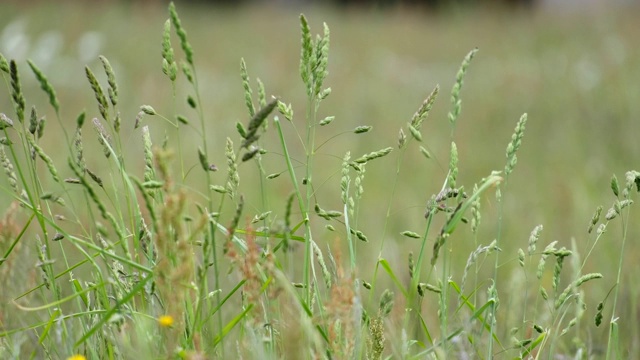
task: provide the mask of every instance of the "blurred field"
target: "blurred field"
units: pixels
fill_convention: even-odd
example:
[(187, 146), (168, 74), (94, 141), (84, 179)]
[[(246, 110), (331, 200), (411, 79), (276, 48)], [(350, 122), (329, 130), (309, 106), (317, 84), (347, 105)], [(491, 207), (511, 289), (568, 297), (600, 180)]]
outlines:
[[(355, 156), (396, 144), (398, 132), (437, 83), (442, 91), (424, 128), (424, 141), (435, 157), (428, 161), (415, 150), (405, 161), (400, 186), (392, 206), (392, 220), (384, 255), (402, 274), (408, 252), (419, 245), (399, 236), (401, 230), (421, 231), (424, 226), (424, 206), (431, 195), (438, 192), (447, 174), (449, 145), (449, 95), (460, 60), (475, 46), (480, 50), (470, 67), (462, 94), (462, 113), (455, 138), (460, 154), (460, 183), (470, 190), (479, 179), (504, 166), (506, 147), (520, 114), (528, 112), (529, 120), (518, 163), (505, 192), (503, 275), (508, 279), (515, 265), (517, 247), (525, 247), (532, 227), (543, 223), (542, 244), (555, 240), (569, 248), (574, 237), (580, 251), (587, 251), (586, 226), (597, 205), (611, 206), (613, 199), (609, 184), (613, 173), (622, 181), (626, 170), (638, 170), (640, 149), (640, 49), (637, 45), (639, 7), (602, 9), (596, 12), (506, 11), (500, 9), (447, 11), (437, 15), (402, 8), (385, 12), (355, 9), (252, 7), (234, 9), (177, 5), (193, 46), (207, 118), (216, 128), (207, 136), (214, 151), (213, 162), (224, 168), (224, 139), (234, 133), (235, 121), (247, 121), (239, 72), (240, 57), (244, 57), (251, 77), (262, 79), (268, 92), (294, 104), (294, 111), (301, 122), (304, 111), (304, 91), (298, 76), (299, 42), (298, 13), (305, 12), (314, 31), (320, 31), (323, 20), (331, 29), (331, 54), (327, 84), (333, 88), (333, 94), (324, 104), (323, 113), (336, 116), (335, 127), (320, 131), (318, 142), (359, 125), (373, 125), (373, 132), (361, 137), (341, 136), (323, 148), (316, 164), (318, 169), (326, 169), (327, 183), (318, 193), (326, 208), (339, 207), (339, 163), (347, 148)], [(99, 69), (98, 54), (106, 55), (114, 66), (121, 90), (124, 127), (131, 130), (139, 105), (150, 104), (159, 112), (171, 110), (170, 86), (161, 71), (160, 42), (166, 13), (165, 6), (103, 3), (37, 2), (23, 5), (3, 4), (0, 14), (0, 53), (20, 61), (27, 100), (45, 109), (46, 99), (27, 70), (25, 59), (30, 58), (42, 68), (58, 91), (63, 113), (70, 126), (84, 107), (90, 117), (97, 116), (97, 108), (84, 75), (84, 64)], [(370, 244), (359, 246), (359, 259), (368, 270), (378, 257), (382, 225), (395, 166), (391, 157), (368, 166), (360, 224), (369, 231)], [(640, 225), (632, 210), (625, 262), (621, 323), (627, 348), (638, 354), (638, 285), (634, 278), (638, 271)], [(587, 285), (589, 322), (596, 306), (615, 283), (621, 231), (615, 222), (584, 270), (603, 272), (604, 280)], [(483, 201), (484, 243), (489, 243), (495, 235), (495, 199), (490, 195)], [(461, 270), (474, 244), (464, 239), (468, 231), (456, 233), (455, 269)], [(288, 189), (285, 179), (272, 182), (275, 207), (283, 208)], [(7, 89), (0, 90), (0, 112), (12, 113)], [(270, 160), (268, 173), (286, 170), (284, 164), (276, 158)], [(256, 186), (248, 176), (242, 178), (242, 190), (250, 194)], [(595, 344), (606, 340), (606, 325), (593, 334)], [(139, 142), (132, 132), (131, 153), (141, 153)], [(60, 133), (52, 115), (47, 130)], [(0, 191), (0, 204), (9, 204), (10, 197)], [(158, 130), (155, 141), (159, 143), (163, 136)], [(192, 135), (183, 133), (185, 144)], [(198, 160), (192, 147), (193, 163)]]

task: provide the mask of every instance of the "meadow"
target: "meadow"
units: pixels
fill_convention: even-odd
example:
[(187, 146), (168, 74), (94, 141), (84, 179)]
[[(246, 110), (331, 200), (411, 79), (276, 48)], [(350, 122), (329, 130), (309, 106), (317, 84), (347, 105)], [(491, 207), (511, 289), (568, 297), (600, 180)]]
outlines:
[(628, 359), (640, 357), (638, 262), (640, 229), (633, 204), (640, 182), (637, 163), (640, 103), (640, 51), (633, 43), (640, 30), (633, 7), (578, 12), (459, 9), (433, 14), (403, 8), (380, 11), (358, 9), (253, 7), (213, 8), (178, 4), (179, 21), (163, 6), (148, 4), (35, 3), (28, 5), (4, 4), (0, 15), (3, 88), (0, 93), (3, 175), (0, 179), (0, 358), (333, 358), (447, 358)]

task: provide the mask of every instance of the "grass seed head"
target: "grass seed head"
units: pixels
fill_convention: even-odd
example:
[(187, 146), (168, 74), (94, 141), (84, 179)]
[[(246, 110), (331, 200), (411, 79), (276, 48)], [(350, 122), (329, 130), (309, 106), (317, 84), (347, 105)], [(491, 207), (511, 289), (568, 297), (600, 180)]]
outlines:
[(0, 113), (0, 130), (4, 130), (8, 128), (13, 127), (14, 125), (13, 121), (3, 113)]
[(410, 123), (411, 127), (418, 131), (421, 129), (422, 123), (428, 116), (429, 113), (434, 104), (439, 92), (439, 85), (436, 86), (429, 95), (423, 102), (419, 108), (414, 114)]
[(108, 95), (110, 99), (111, 103), (114, 107), (118, 104), (118, 89), (116, 81), (115, 74), (112, 67), (107, 58), (101, 55), (99, 58), (102, 64), (104, 69), (107, 76), (107, 81), (109, 86), (108, 91)]
[(15, 173), (13, 165), (7, 155), (5, 151), (4, 146), (0, 146), (0, 161), (6, 175), (8, 179), (9, 184), (11, 188), (15, 194), (21, 194), (18, 186), (18, 181), (16, 173)]
[(506, 154), (507, 159), (507, 163), (504, 171), (507, 176), (512, 172), (517, 162), (517, 158), (516, 153), (520, 147), (522, 139), (524, 135), (525, 127), (527, 119), (527, 115), (525, 112), (518, 121), (510, 142), (507, 147)]
[(0, 71), (2, 71), (8, 74), (10, 74), (10, 70), (8, 61), (7, 60), (1, 52), (0, 55)]
[(22, 91), (18, 69), (16, 62), (12, 59), (10, 62), (11, 92), (11, 94), (14, 101), (14, 105), (15, 111), (19, 121), (22, 123), (24, 122), (24, 114), (26, 106), (26, 102), (24, 97)]
[(87, 66), (85, 66), (85, 73), (91, 87), (94, 93), (96, 99), (98, 103), (98, 108), (100, 113), (102, 117), (105, 121), (109, 121), (108, 110), (108, 106), (109, 106), (103, 91), (97, 79), (91, 69)]
[(172, 1), (169, 6), (170, 17), (173, 24), (176, 30), (177, 35), (180, 40), (181, 47), (185, 55), (187, 61), (192, 67), (194, 64), (193, 53), (193, 49), (188, 40), (186, 31), (183, 27), (174, 4)]
[(34, 74), (40, 85), (42, 90), (48, 95), (50, 104), (58, 114), (59, 110), (59, 103), (57, 98), (56, 93), (53, 87), (47, 78), (37, 66), (30, 60), (27, 60), (28, 64)]

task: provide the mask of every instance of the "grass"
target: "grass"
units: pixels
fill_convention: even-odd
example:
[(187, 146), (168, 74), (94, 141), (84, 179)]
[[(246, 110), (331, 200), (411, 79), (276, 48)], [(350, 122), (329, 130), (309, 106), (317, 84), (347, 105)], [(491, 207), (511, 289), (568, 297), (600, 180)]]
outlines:
[[(445, 51), (433, 53), (433, 74), (419, 79), (424, 70), (392, 55), (378, 56), (399, 26), (411, 40), (419, 36), (393, 20), (383, 29), (375, 16), (367, 18), (370, 32), (380, 31), (380, 45), (372, 46), (353, 24), (345, 24), (351, 41), (301, 17), (302, 41), (295, 39), (291, 21), (276, 53), (300, 53), (298, 66), (291, 57), (272, 58), (271, 49), (252, 43), (233, 62), (232, 74), (221, 75), (200, 63), (203, 34), (211, 30), (193, 12), (182, 23), (173, 11), (161, 37), (162, 22), (151, 9), (143, 18), (155, 27), (153, 41), (137, 46), (135, 58), (149, 56), (156, 70), (111, 64), (109, 52), (87, 65), (82, 91), (56, 93), (56, 80), (34, 62), (2, 62), (7, 91), (4, 154), (2, 161), (7, 177), (2, 194), (10, 205), (3, 221), (0, 350), (3, 357), (170, 358), (228, 357), (271, 358), (370, 358), (635, 357), (637, 327), (629, 320), (637, 310), (635, 284), (621, 276), (636, 266), (624, 256), (633, 252), (632, 200), (639, 174), (619, 167), (632, 165), (633, 125), (621, 121), (605, 126), (592, 118), (538, 123), (546, 116), (559, 118), (582, 109), (619, 118), (633, 113), (633, 102), (605, 90), (620, 85), (630, 99), (638, 87), (623, 86), (635, 69), (623, 61), (593, 89), (594, 62), (578, 63), (576, 80), (582, 95), (566, 94), (547, 87), (556, 75), (539, 85), (536, 74), (555, 70), (562, 61), (551, 57), (550, 68), (520, 61), (506, 67), (480, 61), (498, 46), (464, 54), (474, 47), (444, 24), (443, 42), (450, 36), (462, 67), (437, 66)], [(582, 152), (591, 130), (599, 133), (588, 149), (606, 149), (610, 133), (620, 153), (602, 151), (587, 165), (612, 168), (597, 192), (583, 191), (590, 184), (578, 178), (585, 166), (572, 167), (573, 175), (562, 168), (562, 157)], [(387, 61), (369, 71), (375, 80), (390, 75), (379, 68), (390, 66), (396, 85), (374, 86), (357, 77), (345, 82), (353, 62), (386, 57)], [(537, 38), (506, 20), (524, 40), (523, 50), (509, 48), (509, 57), (534, 52), (536, 41), (559, 40), (541, 31)], [(516, 92), (541, 87), (541, 99), (555, 98), (549, 107), (528, 105)], [(489, 143), (475, 150), (474, 134), (490, 125)], [(626, 43), (623, 20), (605, 44)], [(135, 96), (135, 82), (146, 82), (154, 91)], [(117, 12), (104, 16), (107, 25), (126, 20)], [(213, 42), (217, 54), (233, 47), (222, 39)], [(509, 114), (509, 124), (488, 120), (498, 114)], [(512, 93), (514, 102), (496, 93), (502, 85)], [(283, 69), (300, 74), (291, 85)], [(465, 15), (451, 17), (464, 30)], [(566, 126), (579, 130), (576, 135), (558, 131)], [(598, 216), (591, 214), (600, 201), (605, 204)], [(590, 213), (574, 221), (583, 205)], [(270, 64), (281, 59), (285, 64), (270, 71)], [(227, 30), (246, 33), (240, 24)], [(364, 100), (383, 93), (376, 103)], [(443, 83), (429, 79), (443, 73)]]

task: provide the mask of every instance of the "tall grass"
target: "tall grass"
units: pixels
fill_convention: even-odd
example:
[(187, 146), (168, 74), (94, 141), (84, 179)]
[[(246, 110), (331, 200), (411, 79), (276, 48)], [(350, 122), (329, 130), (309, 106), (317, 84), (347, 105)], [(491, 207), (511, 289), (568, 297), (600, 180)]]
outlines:
[[(299, 73), (306, 100), (300, 105), (269, 94), (267, 84), (250, 76), (251, 65), (241, 58), (238, 78), (247, 112), (223, 144), (212, 143), (207, 135), (216, 131), (215, 114), (205, 113), (198, 78), (198, 58), (173, 3), (161, 37), (161, 62), (172, 104), (141, 104), (136, 117), (120, 114), (118, 75), (105, 55), (99, 57), (106, 86), (88, 65), (84, 71), (94, 101), (69, 129), (63, 120), (69, 117), (47, 77), (32, 60), (26, 67), (0, 56), (0, 66), (14, 112), (0, 114), (0, 158), (7, 180), (2, 189), (14, 199), (2, 221), (0, 272), (3, 284), (0, 324), (0, 358), (213, 358), (409, 358), (586, 358), (597, 355), (596, 343), (605, 343), (607, 359), (629, 356), (620, 339), (619, 293), (633, 194), (640, 189), (640, 172), (628, 171), (623, 182), (611, 178), (612, 206), (605, 212), (600, 206), (589, 222), (590, 241), (585, 254), (575, 242), (544, 241), (542, 224), (523, 236), (517, 254), (502, 253), (504, 239), (503, 223), (521, 220), (504, 209), (504, 197), (518, 195), (506, 186), (516, 171), (518, 149), (526, 144), (527, 113), (518, 118), (511, 139), (505, 139), (505, 165), (481, 179), (469, 180), (459, 177), (457, 130), (462, 111), (464, 80), (478, 49), (468, 52), (455, 76), (450, 98), (449, 169), (426, 180), (443, 184), (416, 215), (425, 218), (422, 227), (391, 234), (397, 190), (418, 164), (404, 161), (412, 151), (430, 160), (429, 135), (423, 134), (431, 110), (443, 90), (433, 83), (419, 109), (400, 126), (395, 144), (380, 144), (371, 125), (363, 124), (349, 131), (337, 131), (340, 120), (324, 111), (323, 102), (333, 94), (327, 80), (330, 49), (329, 26), (315, 36), (306, 18), (300, 15), (301, 45)], [(614, 287), (595, 309), (587, 307), (586, 294), (605, 274), (583, 271), (588, 258), (596, 256), (610, 224), (621, 224), (622, 245)], [(407, 263), (393, 263), (385, 251), (387, 238), (400, 235), (417, 243), (418, 253), (407, 252)], [(365, 196), (373, 197), (384, 212), (382, 233), (369, 232), (361, 218)], [(21, 83), (29, 70), (41, 86), (51, 109), (29, 106)], [(367, 169), (384, 165), (392, 157), (392, 189), (368, 189)], [(330, 147), (337, 136), (368, 137), (376, 150), (360, 154), (353, 149)], [(50, 126), (42, 114), (52, 112), (63, 134), (56, 142), (68, 152), (63, 157), (49, 156), (52, 142), (45, 142)], [(606, 308), (611, 314), (608, 340), (597, 342), (589, 336), (594, 326), (601, 326)], [(483, 198), (495, 202), (495, 224), (483, 224)], [(472, 254), (461, 253), (457, 243), (469, 229), (475, 241)], [(377, 260), (365, 259), (362, 250), (372, 246), (380, 250)], [(320, 155), (331, 157), (334, 168), (320, 167), (315, 160)], [(141, 153), (128, 152), (130, 138), (140, 143)], [(456, 268), (454, 258), (468, 258), (463, 269)], [(173, 132), (154, 131), (163, 120)], [(30, 268), (37, 268), (38, 277), (23, 275)], [(336, 134), (322, 143), (317, 134)]]

